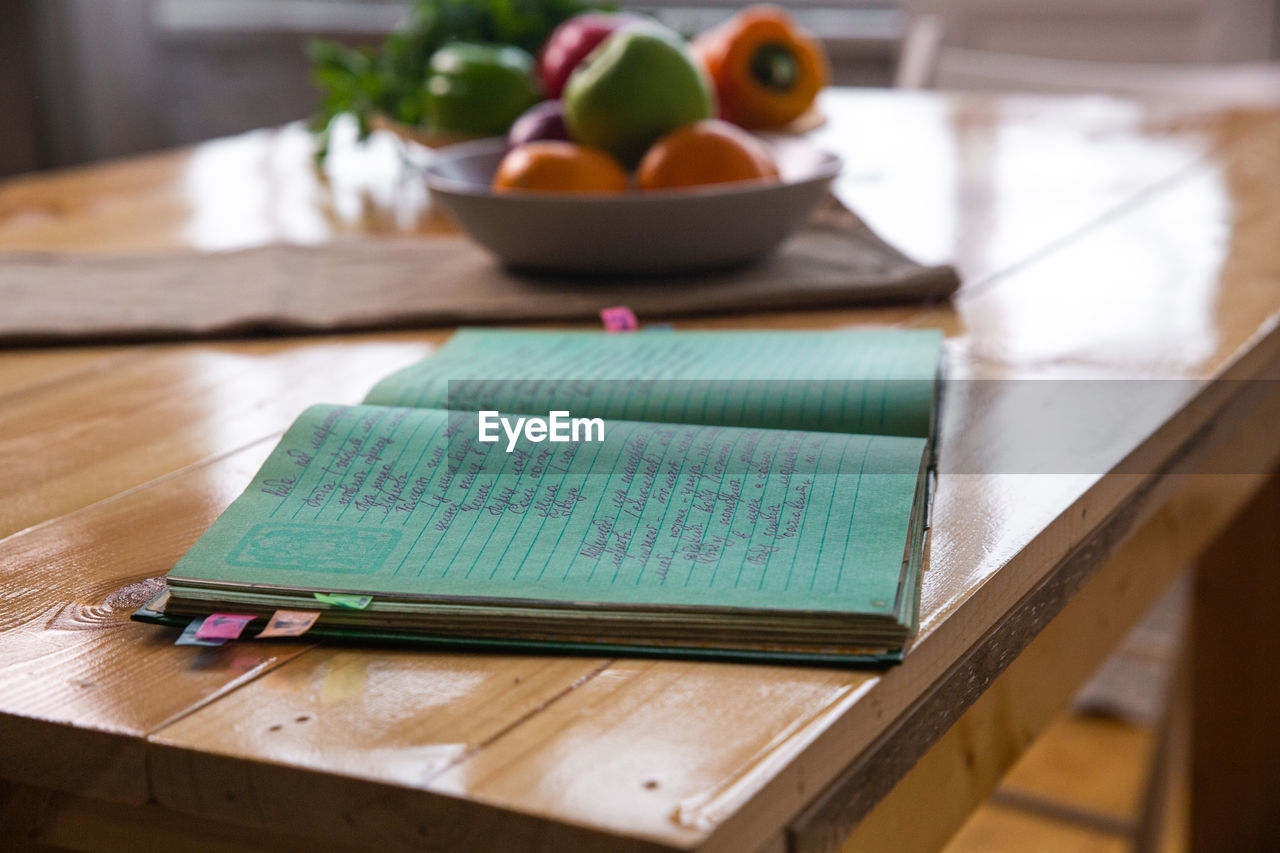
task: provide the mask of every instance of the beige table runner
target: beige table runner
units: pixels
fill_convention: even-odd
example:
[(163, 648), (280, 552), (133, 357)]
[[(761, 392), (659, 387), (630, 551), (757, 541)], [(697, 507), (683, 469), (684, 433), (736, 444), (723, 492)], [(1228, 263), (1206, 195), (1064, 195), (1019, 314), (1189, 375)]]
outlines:
[(0, 253), (0, 342), (22, 343), (244, 335), (256, 332), (351, 330), (451, 324), (595, 319), (601, 307), (628, 304), (642, 320), (702, 313), (834, 307), (876, 302), (945, 298), (960, 284), (953, 268), (920, 266), (878, 238), (854, 215), (832, 200), (777, 252), (753, 266), (725, 272), (644, 279), (593, 279), (522, 275), (505, 270), (471, 242), (461, 237), (363, 238), (311, 247), (279, 245), (225, 253), (76, 254)]

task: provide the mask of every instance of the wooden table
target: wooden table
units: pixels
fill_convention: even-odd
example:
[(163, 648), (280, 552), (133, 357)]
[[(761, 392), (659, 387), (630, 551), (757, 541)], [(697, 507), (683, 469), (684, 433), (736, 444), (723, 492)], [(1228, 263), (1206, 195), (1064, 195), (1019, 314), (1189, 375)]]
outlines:
[[(18, 350), (0, 352), (0, 751), (3, 837), (85, 849), (239, 849), (247, 841), (284, 849), (797, 850), (858, 849), (930, 850), (945, 840), (1178, 571), (1200, 561), (1193, 654), (1192, 831), (1197, 848), (1246, 849), (1280, 837), (1272, 795), (1280, 758), (1271, 722), (1280, 706), (1273, 675), (1280, 648), (1268, 623), (1277, 606), (1280, 428), (1280, 346), (1280, 114), (1180, 112), (1108, 100), (951, 97), (846, 91), (829, 96), (821, 138), (848, 158), (839, 193), (887, 238), (923, 261), (956, 260), (967, 281), (954, 304), (707, 318), (679, 327), (840, 327), (873, 322), (946, 329), (953, 376), (982, 378), (1202, 379), (1143, 426), (1115, 423), (1116, 471), (1037, 474), (984, 471), (991, 411), (950, 408), (943, 430), (944, 464), (925, 579), (920, 634), (901, 666), (882, 672), (637, 660), (454, 654), (349, 647), (236, 643), (212, 651), (173, 646), (174, 633), (127, 620), (172, 564), (243, 487), (285, 426), (307, 403), (358, 399), (378, 376), (430, 353), (450, 330), (288, 339)], [(263, 131), (182, 151), (0, 183), (0, 249), (218, 251), (288, 241), (316, 242), (441, 225), (415, 188), (396, 183), (394, 143), (339, 152), (329, 184), (316, 180), (300, 130)]]

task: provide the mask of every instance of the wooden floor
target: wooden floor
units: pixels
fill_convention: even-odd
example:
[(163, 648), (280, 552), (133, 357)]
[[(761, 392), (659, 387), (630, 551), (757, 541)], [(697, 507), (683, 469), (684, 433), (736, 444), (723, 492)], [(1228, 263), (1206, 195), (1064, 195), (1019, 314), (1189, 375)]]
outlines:
[[(1011, 771), (991, 799), (975, 813), (946, 848), (946, 853), (998, 853), (1033, 850), (1047, 853), (1118, 853), (1131, 849), (1130, 832), (1139, 814), (1148, 763), (1154, 742), (1153, 731), (1148, 725), (1081, 713), (1072, 713), (1055, 722)], [(1184, 849), (1176, 831), (1168, 831), (1171, 842), (1162, 848), (1169, 853)], [(1182, 820), (1181, 810), (1175, 808), (1172, 821)]]

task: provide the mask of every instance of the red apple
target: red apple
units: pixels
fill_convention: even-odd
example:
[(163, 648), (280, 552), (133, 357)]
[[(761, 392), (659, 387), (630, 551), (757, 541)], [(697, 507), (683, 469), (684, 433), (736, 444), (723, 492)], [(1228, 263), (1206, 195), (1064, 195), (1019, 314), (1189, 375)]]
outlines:
[(541, 52), (539, 59), (539, 73), (546, 97), (553, 99), (559, 98), (572, 71), (608, 36), (625, 24), (646, 19), (634, 14), (585, 13), (566, 20), (554, 30)]

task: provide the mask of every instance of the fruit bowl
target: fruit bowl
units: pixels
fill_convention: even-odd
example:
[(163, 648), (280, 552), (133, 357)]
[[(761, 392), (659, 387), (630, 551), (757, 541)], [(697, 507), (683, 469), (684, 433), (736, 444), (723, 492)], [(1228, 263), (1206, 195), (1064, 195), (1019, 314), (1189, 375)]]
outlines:
[(434, 196), (464, 232), (512, 268), (590, 274), (649, 274), (722, 268), (748, 263), (769, 253), (798, 228), (825, 197), (842, 163), (836, 155), (820, 150), (803, 138), (778, 134), (762, 137), (773, 153), (782, 179), (775, 181), (747, 181), (676, 190), (631, 191), (614, 195), (559, 193), (495, 193), (489, 188), (492, 177), (507, 148), (504, 139), (487, 139), (450, 146), (437, 151), (426, 169), (426, 181)]

